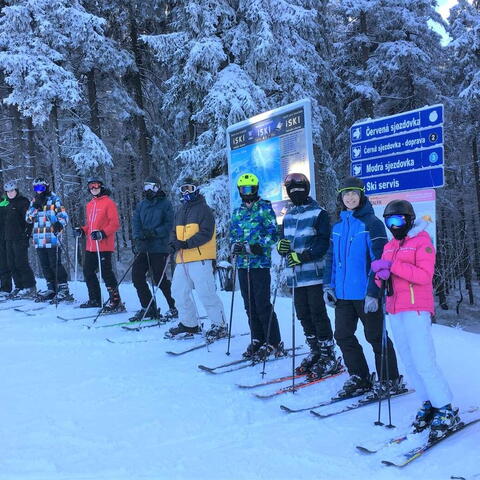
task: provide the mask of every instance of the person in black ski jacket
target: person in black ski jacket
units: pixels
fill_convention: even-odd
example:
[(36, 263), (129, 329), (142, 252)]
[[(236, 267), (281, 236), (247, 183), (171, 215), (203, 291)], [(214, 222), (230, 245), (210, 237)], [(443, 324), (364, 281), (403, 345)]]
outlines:
[(5, 210), (5, 240), (8, 266), (13, 278), (15, 284), (15, 288), (8, 298), (35, 298), (36, 294), (35, 279), (33, 272), (29, 264), (28, 255), (29, 239), (31, 235), (32, 227), (25, 220), (25, 214), (29, 206), (30, 202), (27, 198), (20, 194), (16, 182), (10, 181), (5, 183), (4, 188), (9, 202)]
[(12, 289), (12, 280), (10, 271), (8, 267), (7, 258), (6, 244), (5, 239), (5, 229), (6, 227), (5, 222), (6, 208), (9, 203), (8, 197), (2, 196), (0, 203), (0, 298), (4, 299), (11, 293)]
[[(154, 300), (151, 302), (152, 294), (147, 282), (147, 274), (155, 286), (161, 281), (159, 285), (170, 309), (165, 313), (165, 317), (174, 318), (178, 316), (174, 300), (171, 294), (171, 284), (167, 277), (165, 269), (169, 251), (169, 238), (173, 225), (173, 206), (161, 189), (160, 179), (153, 177), (147, 177), (144, 182), (144, 193), (145, 197), (137, 206), (133, 215), (133, 246), (136, 256), (132, 269), (132, 278), (142, 308), (129, 320), (136, 321), (146, 317), (153, 318), (159, 317), (159, 313)], [(145, 310), (150, 303), (149, 311)]]

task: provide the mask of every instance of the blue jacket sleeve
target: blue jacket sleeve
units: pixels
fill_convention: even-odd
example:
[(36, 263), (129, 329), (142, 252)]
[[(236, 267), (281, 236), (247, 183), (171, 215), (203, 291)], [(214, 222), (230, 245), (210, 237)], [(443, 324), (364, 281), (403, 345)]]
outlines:
[(141, 224), (140, 215), (141, 203), (138, 203), (136, 207), (133, 214), (132, 223), (132, 236), (134, 240), (136, 240), (140, 239), (141, 235)]
[(335, 260), (333, 240), (331, 236), (329, 247), (325, 256), (325, 261), (324, 276), (323, 281), (325, 286), (329, 286), (335, 290), (335, 271), (336, 267), (335, 264)]

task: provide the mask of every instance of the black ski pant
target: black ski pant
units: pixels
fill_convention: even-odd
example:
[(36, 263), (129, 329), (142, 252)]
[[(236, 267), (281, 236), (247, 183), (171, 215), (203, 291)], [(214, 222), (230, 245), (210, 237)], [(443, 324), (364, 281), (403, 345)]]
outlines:
[(4, 238), (0, 238), (0, 291), (11, 292), (12, 288), (12, 280), (10, 270), (8, 266), (6, 242)]
[(61, 262), (61, 252), (59, 246), (48, 248), (38, 248), (36, 249), (42, 270), (44, 276), (47, 282), (47, 288), (53, 291), (57, 292), (57, 285), (63, 284), (67, 284), (67, 273)]
[[(88, 291), (89, 299), (96, 302), (100, 302), (101, 296), (100, 284), (97, 276), (98, 266), (98, 253), (96, 252), (85, 251), (83, 266), (83, 271), (84, 279), (86, 283)], [(112, 266), (112, 256), (113, 252), (109, 251), (110, 252), (100, 252), (101, 272), (103, 280), (107, 289), (116, 289), (118, 285)]]
[(9, 240), (6, 242), (7, 246), (7, 257), (8, 265), (14, 281), (15, 287), (20, 289), (31, 288), (35, 287), (35, 279), (34, 274), (29, 264), (28, 255), (28, 251), (29, 243), (28, 239), (24, 239), (20, 240)]
[[(342, 352), (344, 361), (350, 375), (357, 375), (364, 378), (369, 376), (369, 368), (363, 352), (362, 348), (355, 335), (357, 327), (358, 319), (362, 320), (366, 340), (371, 344), (374, 352), (377, 375), (380, 379), (382, 350), (382, 333), (384, 316), (381, 301), (377, 312), (364, 313), (364, 300), (345, 300), (339, 299), (336, 304), (335, 311), (335, 339)], [(399, 375), (398, 371), (396, 354), (391, 341), (387, 334), (388, 367), (389, 379), (397, 379)], [(386, 378), (386, 371), (384, 367), (384, 378)]]
[[(271, 345), (277, 347), (281, 340), (278, 320), (270, 301), (270, 286), (271, 280), (269, 268), (254, 268), (250, 269), (238, 268), (238, 274), (241, 292), (249, 322), (252, 338), (259, 340), (262, 344), (266, 343)], [(268, 327), (271, 318), (270, 335), (268, 339)]]
[(334, 339), (330, 320), (328, 316), (323, 297), (323, 284), (316, 285), (295, 287), (294, 292), (294, 301), (296, 314), (302, 325), (304, 333), (306, 337), (315, 337), (318, 341), (330, 340)]
[(135, 287), (142, 307), (146, 309), (153, 295), (147, 282), (147, 275), (151, 282), (153, 274), (153, 282), (156, 288), (163, 274), (162, 280), (160, 284), (160, 288), (168, 304), (169, 308), (175, 308), (175, 302), (171, 294), (171, 283), (164, 272), (168, 255), (163, 253), (150, 253), (142, 252), (137, 255), (132, 267), (132, 280)]

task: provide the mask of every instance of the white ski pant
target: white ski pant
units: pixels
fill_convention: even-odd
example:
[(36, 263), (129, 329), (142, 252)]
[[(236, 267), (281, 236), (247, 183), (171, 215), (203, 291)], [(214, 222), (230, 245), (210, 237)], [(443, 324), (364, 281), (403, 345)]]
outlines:
[(399, 353), (408, 377), (421, 401), (430, 400), (433, 406), (439, 408), (452, 402), (452, 395), (449, 387), (442, 373), (437, 364), (431, 329), (431, 316), (429, 312), (408, 311), (389, 315), (390, 323), (394, 338), (395, 350)]
[(199, 261), (182, 263), (177, 264), (173, 276), (171, 289), (175, 302), (178, 313), (179, 322), (188, 327), (194, 327), (198, 325), (198, 313), (193, 297), (193, 289), (194, 289), (203, 306), (212, 325), (221, 325), (225, 323), (225, 316), (222, 302), (216, 292), (216, 288), (211, 260), (203, 260)]

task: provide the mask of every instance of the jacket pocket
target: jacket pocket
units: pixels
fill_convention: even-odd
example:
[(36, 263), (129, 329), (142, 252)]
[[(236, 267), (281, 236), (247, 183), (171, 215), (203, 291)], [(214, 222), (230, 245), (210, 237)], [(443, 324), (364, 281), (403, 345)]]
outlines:
[(410, 292), (410, 299), (412, 306), (415, 302), (415, 299), (413, 283), (412, 285), (410, 282), (409, 286)]

